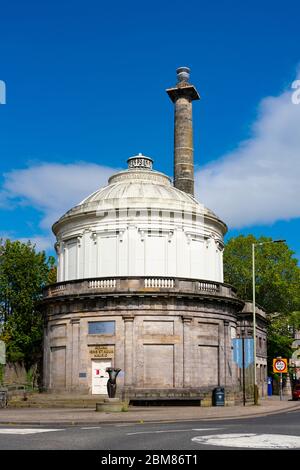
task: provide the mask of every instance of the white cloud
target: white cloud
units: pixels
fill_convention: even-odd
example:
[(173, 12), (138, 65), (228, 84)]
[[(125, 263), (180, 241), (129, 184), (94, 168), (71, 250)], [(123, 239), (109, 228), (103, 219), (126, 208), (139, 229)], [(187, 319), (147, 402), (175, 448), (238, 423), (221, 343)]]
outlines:
[[(107, 178), (117, 170), (111, 168), (89, 163), (80, 162), (72, 164), (62, 164), (42, 163), (20, 170), (14, 170), (4, 175), (5, 179), (0, 197), (1, 204), (3, 208), (8, 207), (12, 204), (28, 205), (38, 210), (42, 213), (41, 228), (49, 229), (53, 223), (69, 209), (80, 202), (84, 198), (97, 189), (107, 184)], [(43, 238), (37, 237), (35, 238), (42, 245), (47, 243), (46, 241), (42, 242)]]
[(240, 228), (257, 224), (269, 224), (279, 220), (285, 220), (300, 217), (300, 105), (293, 104), (292, 97), (295, 90), (289, 89), (277, 97), (267, 97), (261, 102), (257, 119), (253, 126), (252, 137), (248, 140), (241, 142), (236, 150), (209, 164), (203, 169), (196, 173), (196, 186), (199, 199), (208, 207), (215, 211), (231, 228)]

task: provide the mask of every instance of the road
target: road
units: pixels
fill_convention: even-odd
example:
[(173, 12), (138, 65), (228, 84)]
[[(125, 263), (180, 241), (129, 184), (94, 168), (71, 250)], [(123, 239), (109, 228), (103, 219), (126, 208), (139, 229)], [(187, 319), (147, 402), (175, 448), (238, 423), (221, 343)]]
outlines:
[(242, 449), (262, 447), (275, 449), (288, 448), (300, 449), (300, 411), (291, 411), (284, 413), (254, 418), (234, 419), (168, 423), (122, 424), (95, 426), (51, 426), (0, 426), (0, 450), (90, 450), (178, 450), (198, 451), (205, 449)]

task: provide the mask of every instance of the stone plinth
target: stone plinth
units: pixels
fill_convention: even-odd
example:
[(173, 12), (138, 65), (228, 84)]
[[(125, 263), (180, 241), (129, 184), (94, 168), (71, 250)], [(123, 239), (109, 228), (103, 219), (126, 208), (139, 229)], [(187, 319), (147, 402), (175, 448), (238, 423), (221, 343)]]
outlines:
[(101, 401), (103, 402), (96, 403), (96, 411), (99, 412), (114, 412), (127, 411), (128, 409), (128, 405), (126, 402), (122, 401), (118, 398), (108, 398)]

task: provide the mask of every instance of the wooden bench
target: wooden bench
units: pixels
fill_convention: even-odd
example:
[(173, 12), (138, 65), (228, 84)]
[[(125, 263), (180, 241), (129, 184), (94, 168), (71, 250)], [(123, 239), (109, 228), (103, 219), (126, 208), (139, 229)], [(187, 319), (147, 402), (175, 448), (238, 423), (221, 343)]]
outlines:
[(171, 397), (137, 397), (130, 399), (130, 405), (137, 406), (201, 406), (201, 401), (203, 398), (198, 396), (192, 397), (181, 397), (173, 396)]

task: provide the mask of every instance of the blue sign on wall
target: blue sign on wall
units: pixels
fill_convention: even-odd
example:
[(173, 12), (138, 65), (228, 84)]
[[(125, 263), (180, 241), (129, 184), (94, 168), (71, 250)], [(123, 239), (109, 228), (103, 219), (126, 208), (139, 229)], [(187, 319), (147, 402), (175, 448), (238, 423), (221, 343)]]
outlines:
[(254, 353), (253, 338), (247, 338), (245, 339), (244, 340), (245, 359), (245, 366), (246, 368), (251, 364), (254, 362)]
[(243, 350), (242, 352), (243, 345), (243, 341), (244, 343), (244, 362), (245, 368), (246, 368), (254, 362), (254, 361), (253, 338), (245, 338), (244, 340), (239, 338), (234, 338), (233, 340), (232, 338), (233, 354), (233, 361), (237, 364), (239, 368), (243, 367), (242, 359), (243, 361)]
[(242, 340), (240, 339), (234, 338), (233, 340), (232, 338), (233, 354), (233, 360), (241, 369), (242, 365)]
[(115, 321), (91, 321), (93, 322), (88, 322), (88, 334), (109, 334), (114, 335), (115, 333)]

